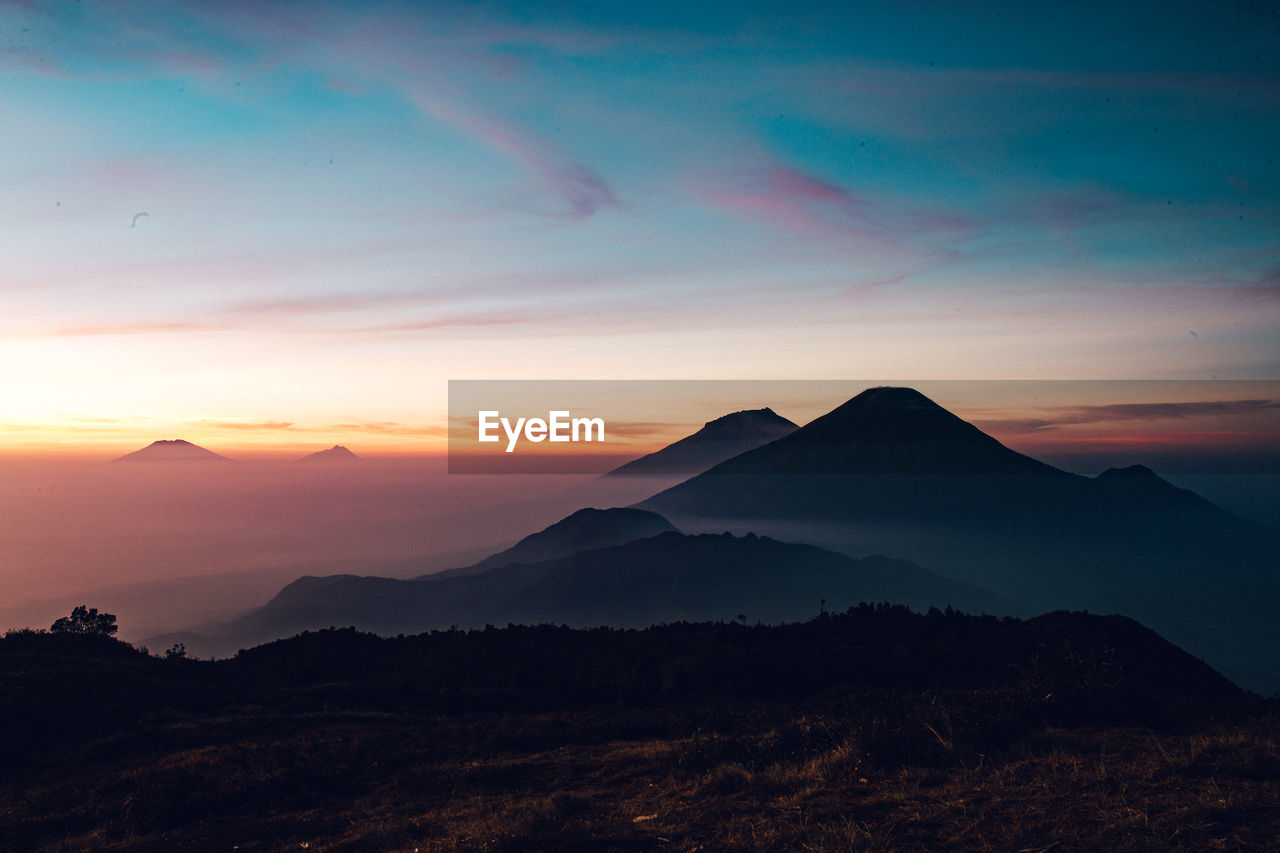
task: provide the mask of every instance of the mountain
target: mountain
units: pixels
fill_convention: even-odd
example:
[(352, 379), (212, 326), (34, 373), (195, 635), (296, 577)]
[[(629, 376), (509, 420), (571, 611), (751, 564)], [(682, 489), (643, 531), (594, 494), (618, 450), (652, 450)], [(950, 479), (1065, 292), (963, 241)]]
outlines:
[(513, 547), (492, 555), (471, 566), (423, 576), (419, 579), (434, 579), (465, 574), (476, 574), (495, 567), (518, 563), (532, 563), (566, 556), (582, 551), (622, 544), (637, 539), (677, 530), (669, 521), (656, 513), (632, 508), (614, 508), (606, 509), (584, 508), (540, 531), (523, 538)]
[(335, 445), (331, 448), (321, 451), (315, 452), (303, 457), (298, 461), (310, 463), (318, 462), (325, 463), (331, 463), (336, 462), (341, 463), (362, 461), (359, 457), (343, 445)]
[(867, 517), (918, 517), (967, 519), (975, 514), (989, 515), (992, 508), (975, 501), (998, 501), (1004, 510), (1024, 516), (1029, 512), (1058, 510), (1063, 497), (1086, 489), (1086, 480), (1009, 449), (911, 388), (880, 387), (868, 390), (790, 434), (732, 458), (638, 505), (660, 512), (723, 518), (788, 517), (809, 519), (846, 516), (852, 512)]
[(1129, 523), (1137, 517), (1149, 526), (1158, 517), (1163, 535), (1186, 536), (1188, 524), (1210, 526), (1246, 537), (1259, 530), (1191, 492), (1173, 486), (1142, 465), (1108, 470), (1094, 479), (1070, 473), (1010, 449), (911, 388), (873, 387), (787, 436), (727, 460), (636, 505), (671, 516), (716, 519), (774, 519), (949, 526), (968, 534), (989, 529), (1021, 535), (1140, 535), (1144, 529)]
[(1162, 478), (1147, 466), (1135, 464), (1122, 468), (1110, 468), (1102, 472), (1095, 480), (1097, 485), (1118, 498), (1150, 510), (1178, 511), (1183, 509), (1207, 513), (1225, 515), (1223, 511), (1209, 501), (1192, 491), (1175, 486)]
[(308, 629), (349, 625), (383, 634), (411, 633), (455, 626), (469, 628), (487, 625), (561, 623), (576, 626), (642, 627), (660, 622), (736, 619), (740, 613), (751, 621), (772, 623), (811, 617), (822, 609), (841, 610), (863, 601), (894, 601), (918, 608), (952, 605), (977, 611), (1007, 611), (1005, 601), (973, 585), (944, 578), (910, 562), (882, 557), (858, 559), (813, 546), (780, 542), (766, 537), (701, 534), (694, 537), (670, 530), (659, 535), (531, 563), (517, 563), (408, 581), (349, 575), (299, 578), (264, 606), (217, 630), (219, 653)]
[(785, 436), (798, 429), (797, 425), (767, 408), (735, 412), (706, 423), (699, 431), (659, 450), (625, 464), (609, 472), (604, 476), (618, 476), (694, 474), (704, 471), (723, 461)]
[(113, 460), (117, 462), (180, 462), (203, 461), (231, 461), (225, 457), (182, 439), (158, 440), (144, 448)]
[[(886, 532), (906, 526), (950, 533), (966, 539), (998, 535), (1019, 539), (1140, 540), (1165, 550), (1171, 543), (1200, 548), (1206, 531), (1225, 538), (1253, 539), (1262, 529), (1231, 515), (1189, 491), (1172, 486), (1145, 466), (1111, 469), (1094, 478), (1072, 474), (1010, 449), (912, 389), (883, 387), (869, 389), (789, 435), (728, 460), (636, 505), (676, 518), (774, 520), (869, 526), (860, 533), (884, 544)], [(870, 548), (918, 559), (922, 556), (871, 543)]]
[(1014, 451), (910, 388), (871, 388), (787, 436), (733, 458), (636, 505), (665, 514), (686, 531), (741, 529), (832, 547), (855, 555), (886, 552), (1008, 596), (1024, 613), (1062, 608), (1124, 613), (1139, 619), (1252, 687), (1280, 689), (1280, 633), (1271, 614), (1280, 606), (1280, 580), (1273, 571), (1278, 538), (1266, 529), (1234, 517), (1191, 492), (1173, 486), (1142, 465), (1106, 471), (1094, 479), (1066, 472)]

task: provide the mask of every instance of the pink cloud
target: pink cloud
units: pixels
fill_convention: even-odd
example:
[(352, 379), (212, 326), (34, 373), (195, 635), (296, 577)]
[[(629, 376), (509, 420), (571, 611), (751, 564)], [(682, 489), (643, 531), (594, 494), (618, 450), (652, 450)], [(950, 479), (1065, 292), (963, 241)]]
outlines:
[(792, 231), (847, 240), (851, 247), (864, 248), (872, 247), (891, 255), (906, 255), (940, 239), (947, 243), (962, 238), (972, 227), (966, 220), (947, 212), (906, 207), (859, 194), (814, 175), (774, 161), (759, 167), (734, 173), (705, 175), (695, 182), (695, 192), (713, 205), (735, 214), (763, 221)]
[(272, 319), (325, 314), (355, 312), (376, 308), (416, 303), (427, 298), (421, 293), (390, 291), (386, 292), (313, 295), (290, 298), (255, 300), (235, 304), (228, 309), (229, 314), (239, 318), (252, 319)]
[(186, 334), (203, 331), (221, 331), (228, 327), (194, 322), (120, 322), (77, 325), (60, 327), (49, 331), (42, 331), (33, 333), (40, 336), (69, 337), (156, 334)]
[(419, 91), (412, 95), (418, 106), (431, 116), (480, 141), (487, 147), (508, 157), (533, 171), (568, 206), (567, 215), (575, 219), (585, 219), (604, 208), (618, 208), (622, 205), (607, 182), (591, 168), (573, 159), (568, 153), (527, 128), (506, 119), (472, 110), (465, 111), (446, 103), (441, 99)]
[(397, 323), (367, 326), (347, 330), (359, 333), (384, 333), (438, 331), (453, 329), (470, 329), (527, 325), (531, 324), (540, 329), (544, 329), (544, 324), (573, 316), (567, 313), (522, 311), (459, 313)]

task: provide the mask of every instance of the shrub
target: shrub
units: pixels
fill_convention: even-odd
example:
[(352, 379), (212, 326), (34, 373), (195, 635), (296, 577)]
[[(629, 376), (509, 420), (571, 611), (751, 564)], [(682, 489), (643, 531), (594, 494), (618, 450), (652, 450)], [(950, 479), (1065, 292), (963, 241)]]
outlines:
[(83, 605), (74, 608), (69, 616), (58, 618), (49, 629), (53, 633), (63, 633), (109, 637), (115, 634), (118, 629), (116, 622), (117, 617), (113, 614), (101, 613), (95, 608), (87, 608)]

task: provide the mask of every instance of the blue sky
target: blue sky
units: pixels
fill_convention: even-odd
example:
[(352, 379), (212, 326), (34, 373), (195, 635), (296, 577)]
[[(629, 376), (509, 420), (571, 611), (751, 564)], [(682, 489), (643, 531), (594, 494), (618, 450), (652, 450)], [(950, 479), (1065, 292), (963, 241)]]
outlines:
[(448, 378), (1278, 378), (1280, 351), (1280, 12), (1241, 4), (718, 4), (42, 3), (0, 4), (1, 223), (0, 262), (0, 443), (124, 442), (180, 432), (194, 439), (297, 444), (355, 437), (429, 444), (442, 435)]

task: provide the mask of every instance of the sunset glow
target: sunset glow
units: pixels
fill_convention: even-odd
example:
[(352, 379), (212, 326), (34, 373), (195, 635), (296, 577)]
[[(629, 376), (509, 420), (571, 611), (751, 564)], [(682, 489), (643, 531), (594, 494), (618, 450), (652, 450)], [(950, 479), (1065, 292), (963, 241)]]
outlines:
[(763, 3), (693, 10), (523, 4), (484, 5), (88, 4), (32, 3), (0, 9), (0, 108), (4, 109), (0, 343), (0, 445), (5, 450), (120, 448), (174, 435), (226, 448), (307, 448), (345, 441), (391, 452), (441, 449), (447, 379), (464, 378), (1275, 378), (1280, 368), (1280, 163), (1280, 86), (1269, 29), (1240, 12), (1134, 4), (1048, 11), (1004, 5), (992, 16), (968, 7), (777, 8)]

